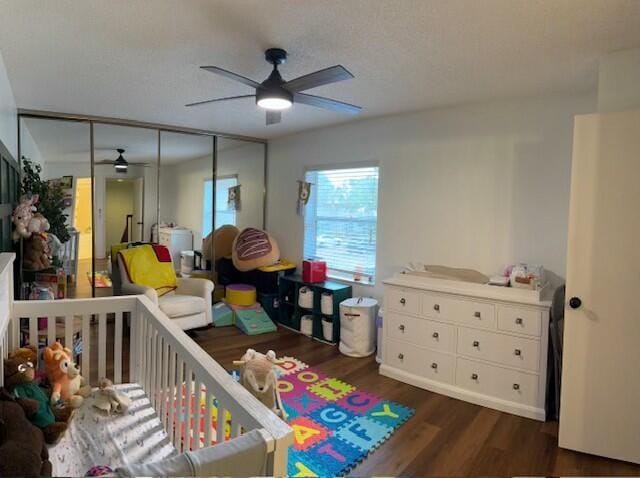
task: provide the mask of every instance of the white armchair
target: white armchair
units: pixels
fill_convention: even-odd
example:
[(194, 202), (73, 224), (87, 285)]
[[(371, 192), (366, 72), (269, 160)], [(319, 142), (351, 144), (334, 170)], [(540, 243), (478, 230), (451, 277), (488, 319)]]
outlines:
[(118, 266), (121, 285), (122, 295), (145, 295), (182, 329), (187, 330), (206, 326), (212, 323), (212, 293), (214, 289), (214, 283), (208, 279), (194, 278), (177, 278), (177, 289), (160, 297), (155, 289), (130, 282), (123, 265), (122, 258), (118, 255)]

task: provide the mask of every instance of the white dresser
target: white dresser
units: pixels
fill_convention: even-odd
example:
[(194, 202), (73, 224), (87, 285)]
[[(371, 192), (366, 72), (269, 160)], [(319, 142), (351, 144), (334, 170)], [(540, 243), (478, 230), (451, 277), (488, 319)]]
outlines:
[(193, 250), (193, 239), (191, 230), (183, 228), (159, 227), (158, 243), (167, 247), (171, 254), (175, 270), (180, 270), (180, 256), (182, 251), (189, 250)]
[(540, 420), (546, 419), (544, 409), (546, 382), (549, 301), (541, 301), (533, 291), (437, 279), (430, 279), (397, 273), (393, 278), (386, 280), (384, 296), (383, 361), (380, 370), (381, 374), (425, 389), (506, 412)]

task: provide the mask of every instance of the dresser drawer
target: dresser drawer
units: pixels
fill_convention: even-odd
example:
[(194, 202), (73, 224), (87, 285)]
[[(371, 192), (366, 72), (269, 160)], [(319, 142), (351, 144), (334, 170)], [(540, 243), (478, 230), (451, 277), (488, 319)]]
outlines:
[(498, 306), (498, 329), (506, 331), (539, 337), (541, 335), (542, 321), (542, 314), (539, 310), (515, 307), (511, 306)]
[(494, 304), (470, 300), (450, 300), (449, 307), (450, 320), (466, 325), (482, 328), (492, 329), (496, 329), (496, 317)]
[(389, 288), (386, 307), (391, 310), (412, 314), (416, 315), (420, 313), (421, 303), (421, 293), (414, 290), (401, 288)]
[(454, 309), (455, 301), (441, 295), (427, 293), (422, 295), (422, 315), (439, 320), (450, 320), (450, 318)]
[(537, 406), (538, 390), (538, 376), (521, 372), (499, 368), (494, 366), (465, 359), (457, 358), (456, 385), (462, 388), (482, 394), (533, 406)]
[(454, 383), (455, 360), (454, 356), (428, 350), (422, 349), (414, 345), (393, 340), (387, 340), (385, 344), (385, 364), (422, 377), (448, 383)]
[(539, 341), (509, 336), (496, 333), (464, 328), (460, 328), (458, 332), (458, 339), (457, 350), (460, 354), (527, 370), (538, 371), (539, 365)]
[(418, 345), (440, 351), (451, 352), (455, 352), (455, 327), (421, 318), (412, 317), (391, 312), (384, 319), (384, 326), (388, 338), (406, 341)]

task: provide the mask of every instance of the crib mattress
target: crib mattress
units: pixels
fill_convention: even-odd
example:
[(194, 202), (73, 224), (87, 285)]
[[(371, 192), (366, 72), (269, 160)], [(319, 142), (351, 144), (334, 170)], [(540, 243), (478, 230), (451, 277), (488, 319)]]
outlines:
[(49, 449), (50, 459), (53, 465), (53, 476), (84, 476), (89, 468), (98, 465), (106, 465), (112, 468), (134, 464), (148, 463), (175, 455), (177, 452), (169, 440), (158, 416), (141, 386), (135, 383), (115, 385), (119, 392), (128, 396), (132, 402), (127, 414), (113, 414), (109, 416), (105, 413), (92, 406), (94, 394), (86, 399), (81, 407), (77, 410), (66, 433), (58, 443)]

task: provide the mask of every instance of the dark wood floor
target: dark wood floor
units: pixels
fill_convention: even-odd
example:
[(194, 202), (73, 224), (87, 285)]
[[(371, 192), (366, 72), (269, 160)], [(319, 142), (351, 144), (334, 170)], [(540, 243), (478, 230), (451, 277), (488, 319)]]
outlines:
[(272, 349), (280, 356), (293, 356), (320, 370), (365, 390), (415, 409), (417, 413), (397, 430), (394, 435), (354, 470), (351, 475), (364, 476), (468, 476), (631, 475), (640, 475), (640, 466), (557, 448), (558, 422), (544, 423), (496, 411), (426, 391), (379, 375), (378, 365), (373, 358), (355, 359), (341, 355), (336, 348), (316, 342), (284, 329), (274, 333), (249, 337), (233, 326), (200, 331), (194, 340), (225, 368), (232, 368), (232, 361), (238, 359), (249, 346), (263, 352)]

